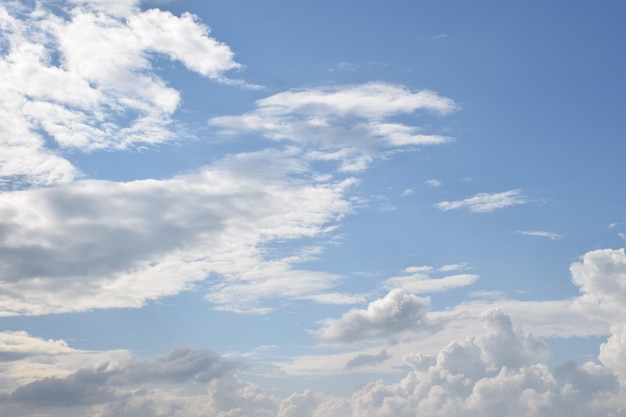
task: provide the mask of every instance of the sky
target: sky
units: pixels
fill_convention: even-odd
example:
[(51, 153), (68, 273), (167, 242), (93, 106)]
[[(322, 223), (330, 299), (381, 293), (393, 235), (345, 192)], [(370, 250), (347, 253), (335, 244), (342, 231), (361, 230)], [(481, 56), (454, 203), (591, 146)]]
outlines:
[(0, 3), (0, 415), (7, 417), (437, 417), (626, 416), (626, 196), (622, 193), (626, 150), (625, 5), (620, 1), (588, 2), (387, 1), (187, 0), (6, 0)]

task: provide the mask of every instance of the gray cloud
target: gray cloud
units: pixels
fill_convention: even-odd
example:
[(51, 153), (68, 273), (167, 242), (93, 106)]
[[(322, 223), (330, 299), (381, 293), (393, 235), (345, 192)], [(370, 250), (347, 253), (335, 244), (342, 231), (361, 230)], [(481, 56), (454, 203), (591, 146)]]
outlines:
[(237, 367), (237, 363), (223, 360), (214, 352), (180, 347), (165, 355), (148, 359), (133, 357), (125, 363), (106, 362), (92, 368), (83, 368), (65, 377), (49, 377), (37, 380), (21, 386), (3, 398), (7, 401), (43, 407), (69, 407), (99, 404), (110, 402), (126, 395), (122, 390), (121, 394), (116, 388), (125, 387), (135, 388), (145, 385), (184, 383), (190, 382), (205, 383), (220, 377)]
[[(138, 307), (148, 300), (178, 293), (214, 273), (213, 285), (207, 299), (221, 308), (233, 311), (264, 311), (258, 302), (271, 297), (298, 297), (318, 295), (330, 288), (338, 277), (329, 274), (292, 268), (298, 260), (290, 257), (266, 259), (262, 247), (276, 240), (307, 238), (324, 235), (329, 227), (352, 209), (350, 203), (344, 199), (344, 194), (353, 181), (307, 180), (296, 177), (307, 169), (290, 153), (266, 151), (253, 154), (242, 154), (195, 173), (162, 180), (144, 180), (129, 182), (85, 180), (62, 186), (0, 194), (0, 314), (39, 314), (116, 307)], [(268, 169), (273, 163), (281, 169)]]
[(353, 358), (349, 360), (346, 364), (346, 369), (352, 369), (358, 367), (369, 365), (374, 365), (379, 364), (392, 357), (385, 351), (387, 350), (382, 350), (380, 353), (371, 355), (372, 354), (360, 354)]
[(414, 330), (428, 327), (426, 320), (426, 310), (429, 304), (428, 299), (418, 297), (407, 293), (399, 288), (391, 291), (383, 298), (371, 302), (365, 310), (359, 309), (353, 309), (344, 314), (341, 318), (326, 320), (321, 328), (315, 333), (319, 339), (325, 342), (340, 343), (346, 343), (394, 336), (408, 330)]

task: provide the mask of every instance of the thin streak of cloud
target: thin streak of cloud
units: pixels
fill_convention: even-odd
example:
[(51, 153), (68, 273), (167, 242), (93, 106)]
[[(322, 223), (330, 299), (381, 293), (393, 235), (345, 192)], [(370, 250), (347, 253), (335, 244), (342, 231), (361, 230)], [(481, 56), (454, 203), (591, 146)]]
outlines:
[(527, 236), (542, 237), (547, 238), (551, 240), (558, 240), (563, 238), (564, 236), (563, 235), (551, 232), (543, 231), (517, 231), (514, 233)]
[(515, 189), (499, 193), (480, 193), (466, 199), (454, 201), (443, 201), (436, 204), (436, 207), (443, 211), (456, 210), (454, 209), (466, 208), (473, 213), (488, 213), (500, 209), (516, 205), (526, 204), (528, 201), (527, 197), (519, 189)]

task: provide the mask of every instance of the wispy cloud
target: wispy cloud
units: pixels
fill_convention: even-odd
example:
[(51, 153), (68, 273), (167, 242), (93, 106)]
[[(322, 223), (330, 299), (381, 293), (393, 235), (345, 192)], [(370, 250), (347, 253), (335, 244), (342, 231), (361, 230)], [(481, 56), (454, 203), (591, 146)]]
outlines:
[(382, 148), (439, 144), (448, 142), (450, 138), (435, 134), (424, 134), (419, 127), (395, 122), (389, 119), (395, 116), (423, 111), (444, 115), (455, 111), (458, 107), (452, 100), (430, 91), (413, 92), (402, 86), (378, 82), (357, 85), (344, 85), (286, 91), (257, 101), (253, 111), (237, 116), (222, 116), (213, 118), (208, 122), (224, 135), (237, 135), (255, 133), (276, 141), (289, 140), (304, 146), (314, 146), (309, 155), (313, 159), (341, 161), (341, 169), (345, 171), (362, 171)]
[(563, 238), (564, 236), (563, 235), (551, 232), (543, 231), (516, 231), (515, 233), (522, 235), (530, 236), (541, 237), (547, 238), (553, 240), (558, 240)]
[(359, 68), (357, 65), (347, 62), (340, 62), (335, 65), (331, 66), (328, 70), (329, 72), (348, 71), (355, 71)]
[[(441, 277), (432, 277), (436, 270), (429, 266), (422, 266), (420, 267), (409, 267), (404, 270), (405, 274), (397, 277), (390, 278), (384, 281), (383, 286), (386, 288), (401, 288), (406, 291), (413, 293), (433, 293), (446, 291), (455, 288), (468, 286), (478, 280), (479, 276), (474, 274), (458, 274), (448, 275)], [(469, 267), (465, 264), (450, 264), (442, 266), (436, 272), (443, 273), (462, 270)]]
[(526, 196), (519, 189), (515, 189), (499, 193), (480, 193), (466, 199), (454, 201), (443, 201), (435, 205), (442, 211), (456, 210), (454, 209), (467, 208), (470, 212), (477, 213), (485, 213), (492, 212), (498, 209), (504, 208), (516, 205), (526, 204), (528, 200)]

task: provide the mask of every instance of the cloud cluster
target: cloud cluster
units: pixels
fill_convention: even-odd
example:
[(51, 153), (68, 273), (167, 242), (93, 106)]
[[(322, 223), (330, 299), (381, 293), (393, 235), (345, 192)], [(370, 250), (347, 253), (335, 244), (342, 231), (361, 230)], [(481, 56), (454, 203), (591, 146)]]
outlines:
[[(389, 416), (463, 417), (536, 416), (542, 415), (587, 417), (622, 416), (626, 413), (626, 393), (623, 376), (624, 316), (610, 316), (614, 329), (621, 328), (621, 333), (614, 332), (600, 350), (599, 362), (576, 363), (568, 361), (551, 370), (546, 364), (549, 352), (546, 344), (514, 325), (509, 316), (498, 309), (489, 309), (481, 315), (483, 329), (474, 335), (450, 342), (433, 355), (416, 352), (405, 357), (405, 362), (412, 369), (397, 382), (371, 381), (347, 398), (308, 390), (293, 393), (281, 398), (263, 391), (258, 385), (238, 379), (235, 363), (225, 361), (210, 351), (184, 348), (153, 358), (138, 358), (128, 353), (59, 375), (38, 375), (13, 387), (5, 386), (0, 409), (6, 417), (16, 417), (37, 412), (52, 416), (163, 416), (286, 417), (362, 417)], [(421, 311), (417, 297), (396, 290), (364, 310), (353, 310), (331, 324), (341, 331), (329, 334), (343, 335), (345, 340), (356, 341), (356, 335), (375, 339), (385, 334), (384, 325), (393, 326), (399, 316), (412, 316), (407, 311)], [(605, 289), (611, 285), (621, 285), (621, 275), (626, 256), (622, 250), (602, 250), (588, 253), (582, 261), (572, 266), (573, 280), (582, 284), (583, 295), (595, 295), (602, 307), (609, 307), (613, 301), (605, 297)], [(63, 342), (34, 340), (21, 333), (0, 334), (0, 340), (17, 340), (34, 347), (30, 349), (33, 355), (48, 351), (48, 358), (77, 354)], [(383, 362), (392, 357), (385, 349), (377, 353), (356, 355), (342, 365), (349, 370)], [(171, 390), (172, 383), (205, 386), (205, 393)], [(7, 363), (24, 362), (29, 358), (13, 358)], [(364, 323), (375, 329), (374, 333), (366, 331)], [(616, 299), (624, 300), (618, 291)]]
[(394, 121), (395, 117), (423, 110), (440, 114), (446, 114), (456, 110), (457, 106), (452, 100), (430, 91), (413, 92), (401, 86), (379, 82), (357, 85), (347, 85), (287, 91), (256, 101), (255, 109), (243, 115), (214, 117), (210, 120), (210, 124), (226, 135), (256, 134), (272, 140), (289, 140), (305, 146), (316, 146), (309, 154), (310, 158), (324, 160), (339, 160), (342, 164), (341, 169), (345, 171), (359, 171), (364, 169), (380, 149), (392, 148), (413, 145), (430, 145), (448, 142), (450, 138), (438, 135), (421, 133), (418, 127)]
[[(343, 198), (352, 181), (318, 181), (293, 176), (307, 171), (291, 154), (280, 152), (262, 152), (254, 154), (241, 154), (195, 173), (164, 180), (143, 180), (128, 182), (81, 180), (65, 186), (0, 193), (0, 315), (43, 314), (88, 310), (94, 308), (139, 307), (146, 301), (177, 293), (213, 275), (207, 300), (226, 310), (254, 312), (268, 311), (261, 305), (263, 300), (318, 295), (331, 287), (338, 277), (327, 273), (294, 269), (300, 258), (272, 256), (263, 249), (274, 240), (322, 237), (331, 230), (334, 223), (351, 210), (350, 203)], [(344, 303), (344, 299), (329, 297), (315, 301)]]
[[(0, 86), (4, 97), (0, 104), (0, 179), (15, 184), (44, 184), (67, 183), (79, 175), (78, 170), (61, 154), (65, 150), (93, 151), (99, 149), (121, 149), (140, 144), (154, 144), (173, 138), (172, 117), (180, 102), (179, 93), (167, 85), (155, 70), (152, 58), (156, 56), (178, 61), (191, 70), (213, 79), (222, 80), (226, 71), (240, 67), (228, 46), (210, 37), (208, 28), (188, 13), (178, 17), (161, 10), (140, 11), (133, 2), (75, 1), (76, 8), (61, 0), (54, 2), (36, 2), (33, 8), (22, 2), (8, 2), (0, 6)], [(67, 14), (58, 12), (67, 6)]]

